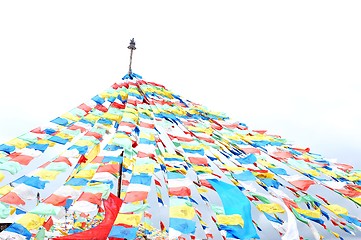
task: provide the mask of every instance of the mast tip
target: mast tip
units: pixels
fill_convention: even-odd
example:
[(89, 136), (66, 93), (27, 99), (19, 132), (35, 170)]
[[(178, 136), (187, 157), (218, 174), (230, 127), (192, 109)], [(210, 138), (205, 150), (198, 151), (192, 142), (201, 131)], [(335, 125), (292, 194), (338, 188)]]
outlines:
[(135, 50), (136, 49), (135, 44), (134, 38), (133, 37), (130, 41), (130, 45), (129, 43), (128, 49)]

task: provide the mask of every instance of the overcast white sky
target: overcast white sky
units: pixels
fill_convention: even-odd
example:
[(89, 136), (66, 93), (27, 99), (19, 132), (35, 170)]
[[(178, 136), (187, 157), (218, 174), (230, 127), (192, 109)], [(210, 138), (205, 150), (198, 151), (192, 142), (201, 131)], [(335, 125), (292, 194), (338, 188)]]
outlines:
[(87, 100), (113, 83), (121, 81), (121, 77), (127, 72), (129, 57), (128, 42), (134, 36), (138, 47), (135, 52), (133, 70), (147, 80), (163, 84), (175, 92), (190, 100), (203, 104), (211, 109), (225, 112), (234, 119), (246, 123), (253, 129), (266, 129), (327, 157), (351, 164), (361, 170), (361, 107), (361, 69), (361, 3), (356, 1), (137, 1), (0, 1), (0, 142), (6, 141), (45, 123)]

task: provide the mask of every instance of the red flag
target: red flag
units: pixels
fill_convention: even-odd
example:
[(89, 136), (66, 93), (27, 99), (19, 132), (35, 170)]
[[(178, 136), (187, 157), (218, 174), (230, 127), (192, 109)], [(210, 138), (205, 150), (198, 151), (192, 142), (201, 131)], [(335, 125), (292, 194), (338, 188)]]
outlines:
[(50, 229), (53, 225), (53, 221), (51, 215), (47, 221), (43, 223), (43, 226), (48, 232)]
[(198, 139), (205, 141), (209, 143), (214, 143), (215, 141), (209, 137), (197, 136)]
[(22, 165), (27, 165), (32, 161), (33, 157), (25, 155), (20, 155), (16, 157), (11, 160), (12, 161), (20, 163)]
[(207, 165), (207, 159), (203, 157), (189, 157), (189, 161), (193, 164), (201, 165), (204, 164), (202, 165)]
[(78, 108), (83, 110), (88, 113), (90, 111), (91, 111), (92, 108), (83, 103), (84, 104), (79, 105)]
[(63, 162), (70, 166), (72, 166), (72, 164), (68, 159), (68, 158), (61, 156), (56, 159), (52, 161), (55, 162)]
[(140, 201), (147, 199), (148, 193), (149, 192), (143, 191), (130, 191), (132, 192), (127, 192), (127, 193), (124, 199), (124, 202), (128, 202), (126, 203)]
[(169, 192), (169, 196), (191, 196), (191, 190), (187, 187), (184, 186), (180, 187), (173, 187), (168, 189)]
[(161, 183), (157, 180), (155, 178), (155, 184), (161, 187)]
[(84, 135), (87, 136), (92, 136), (98, 139), (101, 139), (103, 136), (100, 134), (96, 132), (88, 132)]
[(361, 195), (361, 192), (353, 189), (337, 189), (337, 191), (349, 197), (357, 197)]
[(295, 202), (291, 200), (286, 198), (282, 198), (282, 199), (287, 207), (291, 210), (291, 207), (296, 208), (298, 208), (298, 206)]
[(205, 179), (201, 179), (203, 180), (200, 180), (201, 185), (211, 189), (214, 190), (215, 190), (211, 184)]
[(155, 158), (155, 155), (152, 153), (146, 153), (139, 151), (138, 150), (137, 157), (142, 158), (146, 157)]
[(117, 174), (119, 173), (119, 169), (120, 167), (119, 163), (115, 163), (117, 164), (109, 164), (101, 166), (98, 168), (97, 172), (108, 172), (112, 174)]
[(124, 109), (126, 107), (124, 106), (126, 105), (122, 104), (116, 102), (114, 102), (111, 104), (111, 108), (112, 107), (120, 109)]
[(91, 202), (89, 203), (97, 204), (99, 206), (101, 205), (102, 197), (102, 193), (97, 193), (83, 192), (78, 199), (78, 201), (82, 201), (80, 200)]
[(50, 195), (44, 202), (45, 203), (49, 203), (55, 206), (65, 206), (66, 204), (66, 202), (69, 197), (70, 196), (62, 196), (54, 194)]
[(90, 215), (89, 214), (81, 213), (80, 216), (84, 218), (86, 218)]
[(260, 134), (263, 134), (268, 131), (266, 130), (253, 130), (251, 131), (256, 132)]
[(25, 202), (14, 192), (10, 192), (4, 195), (0, 198), (0, 201), (3, 202), (10, 204), (23, 205), (25, 205)]
[(199, 212), (196, 208), (195, 210), (196, 212), (201, 218), (202, 216), (201, 212)]
[(219, 175), (214, 173), (211, 174), (219, 178), (223, 178)]
[(111, 193), (106, 201), (105, 199), (104, 201), (105, 213), (105, 217), (103, 221), (98, 225), (95, 227), (88, 230), (82, 232), (76, 233), (66, 236), (62, 236), (53, 238), (53, 240), (79, 240), (88, 239), (101, 240), (106, 239), (110, 232), (118, 213), (122, 203), (121, 199), (117, 198), (116, 196)]
[(279, 152), (274, 152), (270, 155), (273, 157), (277, 159), (286, 159), (294, 156), (289, 152), (287, 151), (277, 151)]
[(251, 153), (255, 153), (260, 154), (260, 150), (256, 148), (250, 147), (248, 148), (240, 148), (241, 150), (247, 154)]
[(78, 129), (82, 132), (86, 131), (87, 130), (83, 127), (75, 125), (70, 126), (68, 129), (71, 130), (78, 130)]
[(161, 220), (160, 223), (160, 227), (162, 231), (165, 231), (165, 226), (163, 222)]
[(109, 110), (104, 106), (99, 104), (95, 106), (95, 110), (96, 109), (103, 112), (107, 112)]
[(83, 155), (82, 154), (78, 161), (78, 164), (85, 163), (87, 160), (87, 158)]
[(213, 239), (214, 238), (212, 234), (211, 233), (207, 233), (206, 235), (207, 239)]
[(154, 124), (150, 123), (148, 123), (140, 121), (139, 127), (140, 125), (140, 127), (151, 128), (153, 129), (154, 128)]
[(31, 132), (41, 134), (45, 134), (45, 131), (42, 131), (40, 127), (36, 128), (32, 130), (31, 131)]
[(129, 186), (130, 183), (129, 180), (123, 179), (122, 180), (122, 186)]
[(119, 88), (118, 84), (116, 83), (114, 83), (111, 87), (116, 90), (117, 89)]
[(298, 188), (303, 191), (307, 191), (310, 186), (316, 183), (312, 180), (297, 180), (289, 182), (294, 186)]
[(326, 198), (325, 200), (325, 198), (321, 196), (316, 194), (317, 197), (321, 199), (327, 204), (329, 204), (329, 202), (328, 202)]

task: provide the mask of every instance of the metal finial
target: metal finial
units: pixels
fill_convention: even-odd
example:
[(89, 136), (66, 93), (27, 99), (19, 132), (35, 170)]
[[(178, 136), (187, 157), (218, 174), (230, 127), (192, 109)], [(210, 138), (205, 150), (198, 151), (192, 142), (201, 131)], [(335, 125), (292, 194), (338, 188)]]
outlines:
[(128, 49), (136, 50), (134, 38), (133, 37), (130, 41), (130, 46), (129, 44)]
[(132, 60), (133, 50), (136, 50), (134, 38), (133, 37), (130, 41), (130, 43), (128, 47), (128, 49), (130, 49), (131, 50), (130, 57), (129, 72), (128, 73), (131, 78), (132, 71), (131, 67), (132, 63)]

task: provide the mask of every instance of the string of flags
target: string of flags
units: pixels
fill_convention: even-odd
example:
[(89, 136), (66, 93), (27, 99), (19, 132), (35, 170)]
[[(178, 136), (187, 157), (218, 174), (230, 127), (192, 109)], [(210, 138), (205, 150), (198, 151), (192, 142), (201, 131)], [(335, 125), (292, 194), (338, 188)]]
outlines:
[(276, 239), (290, 240), (311, 239), (345, 239), (349, 236), (361, 236), (361, 212), (358, 208), (361, 204), (361, 172), (350, 165), (330, 161), (306, 148), (293, 145), (280, 136), (269, 134), (264, 130), (251, 130), (245, 124), (231, 120), (225, 114), (212, 111), (201, 105), (185, 99), (157, 83), (144, 81), (141, 76), (130, 72), (121, 83), (116, 83), (91, 99), (42, 126), (0, 145), (0, 224), (9, 224), (0, 234), (0, 239), (139, 239), (146, 237), (153, 239), (269, 239), (270, 234)]

